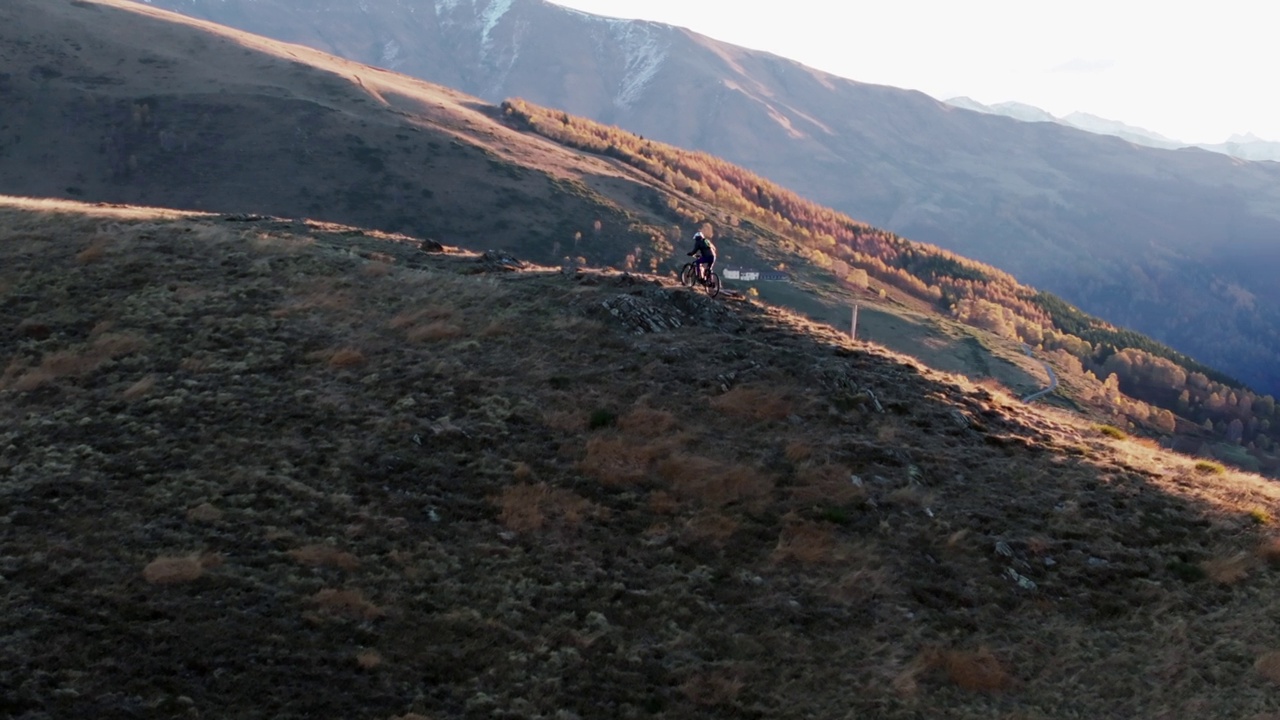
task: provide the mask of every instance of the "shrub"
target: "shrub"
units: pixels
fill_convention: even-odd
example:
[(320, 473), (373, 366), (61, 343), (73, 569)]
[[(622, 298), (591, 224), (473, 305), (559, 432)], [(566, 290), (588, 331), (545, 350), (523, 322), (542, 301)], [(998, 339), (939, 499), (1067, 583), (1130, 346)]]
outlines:
[(1198, 461), (1194, 466), (1195, 471), (1204, 475), (1223, 475), (1226, 471), (1225, 467), (1220, 463), (1208, 461)]
[(839, 507), (826, 507), (821, 510), (820, 517), (824, 521), (839, 525), (844, 525), (850, 522), (851, 518), (849, 511), (847, 509)]
[(613, 426), (617, 424), (618, 416), (616, 412), (612, 410), (604, 408), (600, 408), (595, 410), (590, 414), (588, 422), (588, 428), (594, 430)]
[(1187, 582), (1193, 582), (1201, 580), (1206, 577), (1206, 572), (1201, 566), (1179, 560), (1175, 560), (1168, 563), (1167, 568), (1171, 573), (1180, 579)]
[(1102, 424), (1094, 425), (1094, 429), (1104, 436), (1119, 440), (1123, 440), (1127, 438), (1128, 434), (1122, 430), (1114, 426)]

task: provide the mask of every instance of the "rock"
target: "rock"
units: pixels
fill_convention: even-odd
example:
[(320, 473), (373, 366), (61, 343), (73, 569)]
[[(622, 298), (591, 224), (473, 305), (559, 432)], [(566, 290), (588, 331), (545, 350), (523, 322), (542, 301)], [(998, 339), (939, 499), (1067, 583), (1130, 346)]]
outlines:
[(685, 326), (687, 319), (685, 315), (669, 303), (662, 303), (644, 294), (613, 295), (601, 303), (611, 316), (617, 319), (637, 334), (662, 332)]
[(425, 239), (420, 243), (419, 248), (420, 251), (430, 253), (440, 253), (445, 251), (445, 247), (440, 243), (432, 239)]
[(498, 250), (487, 250), (479, 259), (479, 263), (484, 266), (486, 270), (493, 271), (514, 271), (528, 267), (528, 264), (523, 261), (504, 251)]

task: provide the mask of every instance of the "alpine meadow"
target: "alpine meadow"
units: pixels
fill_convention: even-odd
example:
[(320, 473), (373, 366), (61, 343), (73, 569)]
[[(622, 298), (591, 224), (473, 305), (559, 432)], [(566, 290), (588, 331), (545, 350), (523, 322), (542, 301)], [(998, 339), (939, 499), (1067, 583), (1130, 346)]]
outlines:
[[(127, 0), (8, 0), (0, 10), (0, 717), (22, 718), (557, 718), (1274, 718), (1280, 711), (1280, 635), (1273, 599), (1280, 590), (1275, 401), (1228, 370), (1085, 311), (996, 267), (854, 218), (715, 154), (670, 144), (517, 95), (496, 100)], [(726, 289), (716, 298), (676, 280), (695, 230), (713, 236)]]

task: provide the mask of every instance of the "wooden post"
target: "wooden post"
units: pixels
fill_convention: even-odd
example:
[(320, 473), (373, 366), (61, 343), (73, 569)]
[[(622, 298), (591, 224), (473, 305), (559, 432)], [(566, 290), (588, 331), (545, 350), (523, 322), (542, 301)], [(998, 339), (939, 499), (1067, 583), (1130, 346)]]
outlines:
[(852, 308), (851, 332), (850, 334), (851, 340), (856, 341), (856, 337), (858, 316), (859, 306), (855, 303)]

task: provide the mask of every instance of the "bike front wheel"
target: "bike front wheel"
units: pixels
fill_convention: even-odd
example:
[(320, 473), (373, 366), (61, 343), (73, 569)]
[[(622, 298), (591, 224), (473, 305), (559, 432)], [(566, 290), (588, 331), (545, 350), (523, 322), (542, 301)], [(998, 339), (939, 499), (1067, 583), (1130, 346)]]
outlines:
[(679, 276), (681, 284), (687, 287), (693, 287), (696, 276), (696, 270), (693, 263), (686, 263), (681, 269)]

